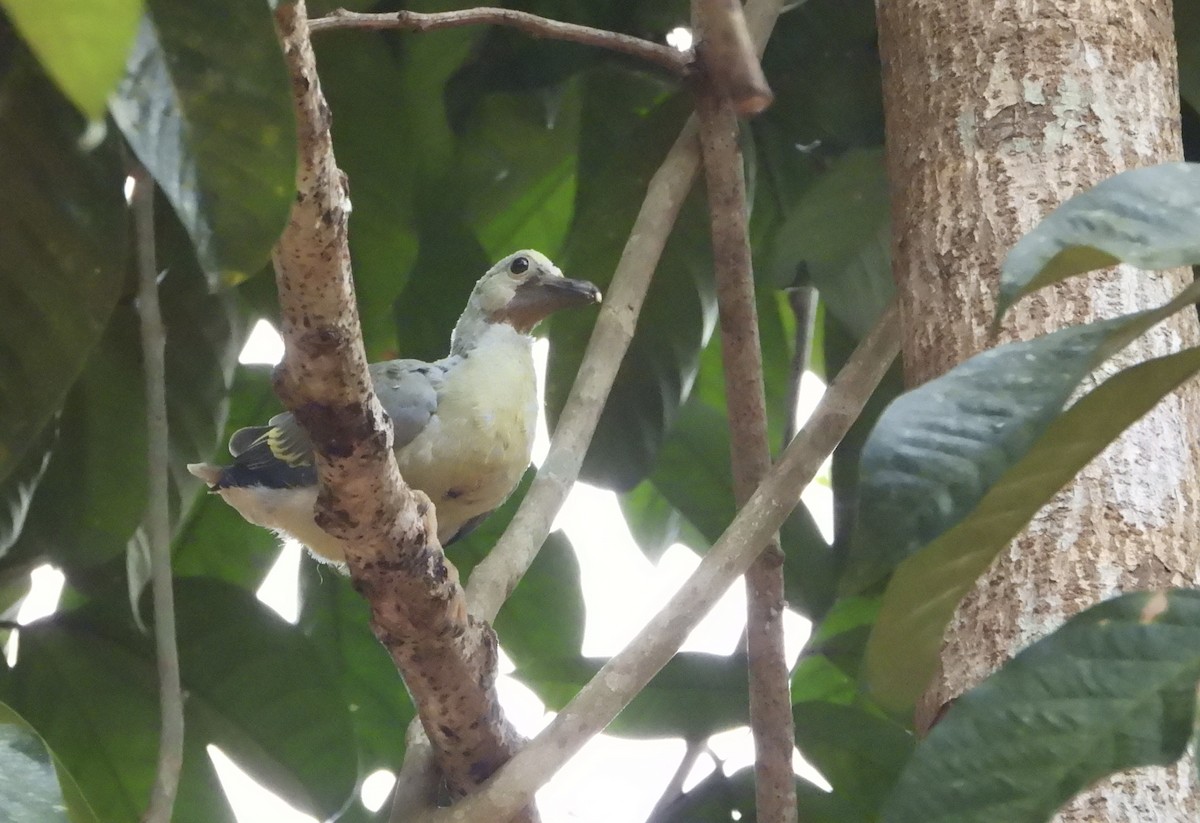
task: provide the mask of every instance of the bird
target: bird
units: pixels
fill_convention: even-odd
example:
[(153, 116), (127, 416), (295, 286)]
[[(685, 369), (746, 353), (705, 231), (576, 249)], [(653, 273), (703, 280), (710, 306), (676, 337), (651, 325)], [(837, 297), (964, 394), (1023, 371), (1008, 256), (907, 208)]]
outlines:
[[(475, 285), (451, 336), (449, 355), (432, 363), (405, 358), (371, 364), (368, 369), (377, 395), (392, 424), (396, 459), (406, 484), (425, 493), (435, 507), (438, 541), (445, 547), (469, 532), (510, 496), (530, 462), (539, 404), (532, 353), (533, 327), (555, 311), (601, 302), (601, 291), (591, 282), (566, 278), (546, 256), (534, 250), (520, 250), (498, 261)], [(266, 425), (239, 429), (228, 441), (233, 464), (190, 463), (187, 468), (250, 522), (301, 542), (319, 560), (342, 566), (346, 558), (343, 544), (318, 526), (313, 516), (319, 486), (311, 443), (291, 412), (272, 417)]]

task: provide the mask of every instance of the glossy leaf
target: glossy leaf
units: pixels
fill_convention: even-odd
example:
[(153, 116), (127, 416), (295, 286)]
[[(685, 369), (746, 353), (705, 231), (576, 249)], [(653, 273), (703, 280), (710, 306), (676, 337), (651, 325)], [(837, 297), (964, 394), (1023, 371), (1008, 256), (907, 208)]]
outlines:
[[(298, 807), (323, 818), (338, 811), (356, 787), (357, 767), (350, 721), (341, 692), (310, 642), (244, 591), (213, 580), (194, 578), (176, 581), (178, 630), (187, 727), (185, 761), (175, 821), (209, 823), (233, 819), (204, 748), (213, 742), (260, 781)], [(158, 739), (157, 675), (151, 638), (135, 630), (123, 598), (118, 596), (23, 628), (18, 666), (0, 677), (0, 695), (33, 725), (73, 773), (99, 816), (109, 823), (138, 820), (148, 796)]]
[(958, 602), (1001, 549), (1060, 487), (1125, 429), (1200, 367), (1200, 348), (1142, 363), (1115, 375), (1063, 413), (1063, 407), (1083, 379), (1103, 360), (1154, 324), (1197, 299), (1195, 286), (1162, 308), (1062, 330), (1030, 341), (1002, 346), (983, 353), (897, 400), (882, 416), (862, 455), (862, 502), (847, 583), (866, 587), (899, 563), (889, 585), (867, 651), (867, 679), (873, 694), (886, 706), (898, 710), (912, 703), (932, 672), (943, 632)]
[(1006, 258), (1001, 275), (998, 316), (1022, 296), (1076, 274), (1125, 262), (1144, 269), (1164, 269), (1200, 263), (1200, 164), (1168, 163), (1120, 173), (1067, 200), (1020, 240)]
[(94, 823), (98, 820), (74, 779), (33, 728), (17, 712), (0, 702), (0, 816), (9, 823)]
[(10, 30), (0, 27), (0, 52), (11, 55), (0, 77), (0, 99), (4, 100), (5, 116), (0, 117), (0, 254), (0, 305), (5, 306), (5, 320), (0, 325), (0, 483), (10, 474), (58, 409), (100, 338), (121, 291), (124, 277), (127, 213), (121, 191), (123, 176), (115, 141), (109, 140), (87, 152), (77, 142), (85, 127), (78, 113), (57, 93)]
[(884, 823), (980, 823), (1003, 820), (1007, 823), (1039, 823), (1050, 820), (1058, 808), (1073, 795), (1111, 773), (1148, 765), (1172, 763), (1184, 754), (1194, 726), (1197, 682), (1200, 678), (1200, 593), (1192, 589), (1166, 592), (1129, 594), (1093, 607), (1016, 656), (982, 684), (959, 698), (916, 750), (886, 806)]
[[(58, 426), (60, 434), (38, 493), (34, 495), (23, 535), (4, 560), (17, 563), (47, 558), (73, 576), (122, 554), (143, 518), (146, 488), (146, 428), (139, 320), (134, 305), (125, 302), (114, 312), (103, 340), (69, 396)], [(186, 471), (186, 463), (209, 458), (225, 416), (227, 387), (242, 338), (241, 321), (236, 317), (231, 293), (211, 294), (180, 228), (167, 211), (156, 232), (164, 273), (160, 281), (160, 301), (167, 333), (166, 349), (168, 420), (171, 441), (170, 468), (172, 523), (180, 523), (180, 512), (191, 503), (201, 484)]]
[(68, 0), (0, 0), (1, 6), (62, 92), (88, 120), (99, 120), (103, 115), (107, 98), (121, 76), (143, 11), (144, 0), (93, 0), (84, 4)]
[(236, 283), (257, 271), (266, 260), (289, 214), (294, 190), (295, 134), (290, 89), (268, 5), (227, 0), (198, 4), (180, 0), (149, 0), (149, 14), (144, 18), (129, 59), (127, 74), (110, 103), (111, 113), (139, 160), (154, 176), (189, 233), (203, 270), (226, 283)]

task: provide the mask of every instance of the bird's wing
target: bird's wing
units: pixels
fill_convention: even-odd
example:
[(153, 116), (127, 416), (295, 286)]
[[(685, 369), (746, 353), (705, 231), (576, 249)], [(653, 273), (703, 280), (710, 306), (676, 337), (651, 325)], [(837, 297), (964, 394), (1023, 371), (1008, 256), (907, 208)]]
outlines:
[[(268, 425), (244, 428), (234, 433), (228, 445), (235, 462), (225, 469), (217, 485), (221, 487), (255, 485), (282, 488), (310, 485), (316, 482), (311, 441), (292, 414), (285, 412), (271, 418)], [(410, 359), (371, 364), (370, 371), (375, 390), (393, 425), (395, 449), (413, 441), (437, 410), (439, 394), (447, 370), (454, 361), (447, 359), (432, 364)]]
[(392, 421), (394, 437), (394, 448), (399, 449), (412, 441), (425, 427), (437, 409), (440, 394), (447, 372), (459, 358), (448, 358), (432, 363), (415, 360), (397, 360), (371, 364), (370, 369), (373, 386), (384, 410)]

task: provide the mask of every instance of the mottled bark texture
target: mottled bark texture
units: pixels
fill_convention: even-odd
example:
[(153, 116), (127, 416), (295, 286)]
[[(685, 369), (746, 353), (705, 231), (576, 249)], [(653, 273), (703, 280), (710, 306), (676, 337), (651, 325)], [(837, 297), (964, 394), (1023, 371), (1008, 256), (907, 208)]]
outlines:
[[(1163, 303), (1191, 279), (1188, 271), (1148, 274), (1123, 268), (1042, 291), (1010, 311), (997, 340), (989, 332), (1000, 263), (1014, 242), (1065, 198), (1118, 172), (1181, 157), (1171, 0), (878, 0), (894, 228), (894, 266), (904, 314), (904, 364), (909, 385), (919, 385), (987, 346), (1015, 337), (1026, 338), (1069, 324), (1131, 312)], [(1052, 630), (1072, 613), (1121, 591), (1190, 584), (1197, 580), (1199, 397), (1194, 383), (1166, 400), (1082, 472), (1078, 479), (1054, 498), (963, 602), (944, 642), (941, 674), (918, 713), (925, 726), (945, 701), (977, 683), (1016, 650)], [(1062, 821), (1196, 821), (1200, 816), (1191, 761), (1170, 769), (1153, 769), (1108, 781), (1064, 809)], [(1104, 371), (1198, 343), (1196, 314), (1185, 311), (1135, 344)]]
[(285, 353), (275, 380), (276, 392), (306, 429), (314, 446), (321, 485), (316, 514), (320, 526), (344, 541), (352, 582), (370, 603), (372, 628), (399, 668), (433, 747), (437, 764), (453, 797), (466, 794), (489, 777), (518, 747), (521, 741), (500, 710), (495, 686), (497, 655), (495, 635), (486, 623), (469, 617), (456, 569), (446, 560), (437, 542), (435, 516), (428, 498), (404, 485), (391, 450), (391, 426), (371, 388), (361, 336), (346, 238), (349, 209), (345, 178), (336, 164), (330, 139), (330, 113), (322, 94), (308, 34), (304, 3), (281, 3), (275, 14), (294, 93), (298, 132), (297, 196), (289, 220), (274, 253)]

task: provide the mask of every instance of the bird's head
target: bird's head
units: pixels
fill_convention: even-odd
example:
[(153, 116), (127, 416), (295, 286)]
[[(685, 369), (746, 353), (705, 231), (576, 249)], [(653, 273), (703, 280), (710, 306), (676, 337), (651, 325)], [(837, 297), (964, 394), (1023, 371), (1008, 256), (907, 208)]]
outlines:
[(497, 263), (477, 282), (456, 333), (456, 338), (473, 331), (479, 320), (487, 324), (506, 323), (522, 334), (528, 334), (542, 320), (555, 311), (601, 302), (601, 292), (590, 282), (566, 278), (546, 256), (534, 250), (522, 250), (509, 255)]

